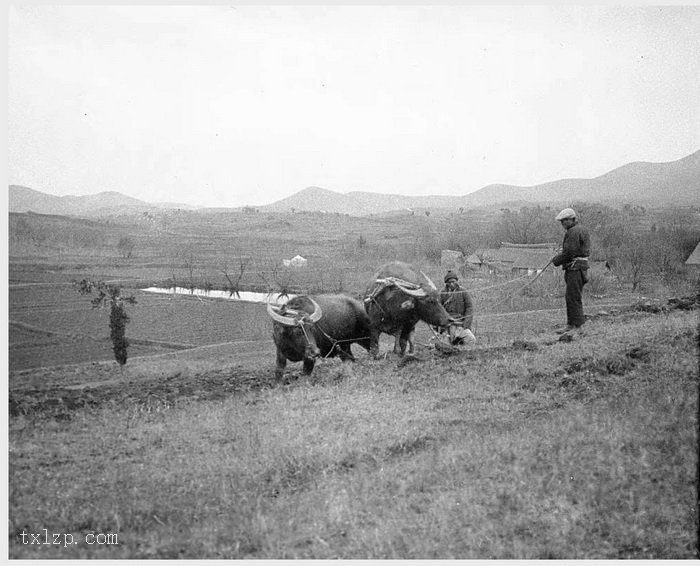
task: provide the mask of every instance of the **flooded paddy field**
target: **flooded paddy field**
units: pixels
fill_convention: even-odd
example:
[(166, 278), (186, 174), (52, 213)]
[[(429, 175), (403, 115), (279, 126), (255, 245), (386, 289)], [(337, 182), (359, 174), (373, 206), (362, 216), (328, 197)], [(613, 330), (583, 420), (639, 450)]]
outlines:
[[(109, 309), (93, 308), (88, 297), (82, 296), (70, 285), (52, 287), (35, 285), (10, 287), (9, 316), (10, 371), (47, 366), (114, 359), (109, 334)], [(265, 304), (209, 298), (203, 299), (195, 295), (160, 294), (137, 290), (125, 290), (125, 294), (132, 293), (138, 302), (127, 309), (130, 320), (127, 326), (130, 357), (235, 341), (271, 340), (271, 322), (265, 311)]]

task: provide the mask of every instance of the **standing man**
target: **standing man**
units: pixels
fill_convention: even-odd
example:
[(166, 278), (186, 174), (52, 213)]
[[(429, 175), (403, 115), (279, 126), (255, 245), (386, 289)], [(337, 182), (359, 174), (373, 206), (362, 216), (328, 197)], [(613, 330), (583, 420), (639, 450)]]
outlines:
[(574, 330), (579, 330), (585, 322), (582, 301), (582, 293), (583, 287), (588, 280), (588, 257), (590, 253), (590, 237), (588, 231), (577, 222), (576, 213), (572, 208), (564, 208), (556, 217), (566, 231), (563, 241), (561, 252), (554, 256), (552, 263), (556, 266), (561, 266), (565, 272), (566, 292), (565, 296), (567, 313), (567, 327), (556, 331), (561, 334)]
[(440, 302), (455, 322), (448, 327), (451, 345), (461, 345), (475, 342), (475, 338), (471, 330), (473, 318), (473, 304), (470, 296), (467, 291), (458, 284), (458, 277), (456, 273), (450, 270), (446, 274), (444, 278), (445, 285), (444, 289), (440, 292)]

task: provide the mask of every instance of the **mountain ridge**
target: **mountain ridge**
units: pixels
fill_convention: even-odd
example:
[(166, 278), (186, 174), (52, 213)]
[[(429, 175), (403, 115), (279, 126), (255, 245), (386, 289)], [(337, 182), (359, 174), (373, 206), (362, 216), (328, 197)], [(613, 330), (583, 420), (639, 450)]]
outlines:
[[(485, 204), (489, 201), (503, 200), (506, 192), (530, 202), (573, 200), (594, 201), (616, 204), (627, 202), (631, 204), (654, 205), (700, 205), (700, 150), (680, 159), (670, 162), (653, 162), (637, 161), (620, 166), (595, 178), (567, 178), (531, 186), (501, 185), (490, 185), (466, 196), (471, 204)], [(497, 197), (491, 195), (497, 187)]]
[(95, 194), (79, 196), (73, 195), (58, 196), (49, 194), (21, 185), (9, 185), (9, 212), (33, 212), (43, 214), (51, 214), (83, 216), (98, 216), (102, 214), (113, 214), (126, 211), (133, 212), (151, 212), (161, 210), (165, 208), (181, 208), (190, 209), (197, 208), (190, 205), (173, 203), (149, 203), (136, 198), (125, 195), (117, 191), (103, 191)]
[[(265, 211), (323, 211), (356, 214), (381, 213), (409, 209), (463, 209), (503, 205), (523, 205), (532, 204), (565, 205), (577, 201), (594, 201), (612, 205), (635, 204), (650, 206), (700, 206), (700, 150), (683, 158), (670, 162), (654, 162), (636, 161), (621, 166), (594, 178), (566, 178), (530, 186), (491, 184), (466, 195), (421, 195), (417, 196), (359, 191), (340, 193), (314, 187), (324, 191), (324, 206), (320, 207), (305, 189), (272, 204), (258, 207)], [(333, 194), (344, 205), (333, 207), (329, 203)], [(352, 207), (347, 204), (349, 196), (353, 201)]]
[[(633, 161), (593, 178), (566, 178), (529, 186), (491, 184), (465, 195), (419, 195), (415, 196), (357, 190), (343, 193), (316, 186), (310, 186), (271, 204), (252, 207), (264, 212), (318, 211), (347, 214), (358, 216), (407, 210), (453, 210), (497, 206), (517, 206), (543, 204), (551, 206), (568, 205), (576, 201), (599, 202), (612, 205), (631, 204), (655, 207), (684, 206), (700, 206), (700, 150), (682, 158), (669, 162)], [(9, 212), (28, 212), (91, 216), (132, 212), (154, 212), (165, 208), (204, 209), (186, 204), (170, 203), (150, 203), (112, 191), (83, 196), (55, 196), (18, 185), (9, 185)], [(207, 206), (205, 210), (217, 210)]]

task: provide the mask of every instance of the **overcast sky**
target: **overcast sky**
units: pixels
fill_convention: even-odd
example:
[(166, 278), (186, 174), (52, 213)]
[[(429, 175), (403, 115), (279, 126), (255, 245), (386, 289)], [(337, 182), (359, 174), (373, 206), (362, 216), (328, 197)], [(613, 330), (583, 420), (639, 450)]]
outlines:
[(56, 195), (83, 195), (113, 190), (151, 202), (171, 201), (210, 206), (265, 205), (312, 185), (340, 192), (358, 190), (413, 195), (430, 194), (463, 195), (495, 182), (528, 186), (567, 177), (594, 177), (631, 161), (672, 162), (700, 149), (700, 6), (625, 7), (315, 6), (53, 6), (10, 6), (8, 20), (9, 182)]

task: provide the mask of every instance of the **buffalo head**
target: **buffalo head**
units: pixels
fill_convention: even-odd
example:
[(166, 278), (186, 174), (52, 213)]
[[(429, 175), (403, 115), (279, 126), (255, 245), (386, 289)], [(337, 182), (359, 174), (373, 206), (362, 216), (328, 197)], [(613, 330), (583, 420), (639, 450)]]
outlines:
[(289, 359), (299, 359), (313, 360), (319, 357), (321, 353), (311, 327), (322, 318), (322, 309), (314, 300), (308, 297), (295, 297), (282, 307), (277, 308), (268, 303), (267, 308), (268, 314), (275, 323), (274, 336), (275, 343), (285, 351), (292, 353)]
[(392, 262), (381, 267), (367, 290), (365, 298), (365, 307), (370, 318), (372, 331), (371, 336), (371, 350), (375, 357), (378, 353), (379, 334), (383, 332), (395, 336), (394, 352), (403, 356), (418, 321), (422, 320), (431, 326), (446, 327), (450, 324), (450, 316), (439, 301), (439, 294), (436, 286), (424, 273), (403, 262)]
[(430, 279), (422, 272), (420, 272), (429, 283), (431, 287), (426, 290), (424, 286), (409, 283), (401, 280), (395, 279), (392, 281), (397, 290), (408, 296), (405, 300), (401, 302), (401, 310), (415, 309), (417, 318), (433, 326), (442, 327), (447, 327), (451, 320), (450, 316), (439, 301), (439, 292)]

